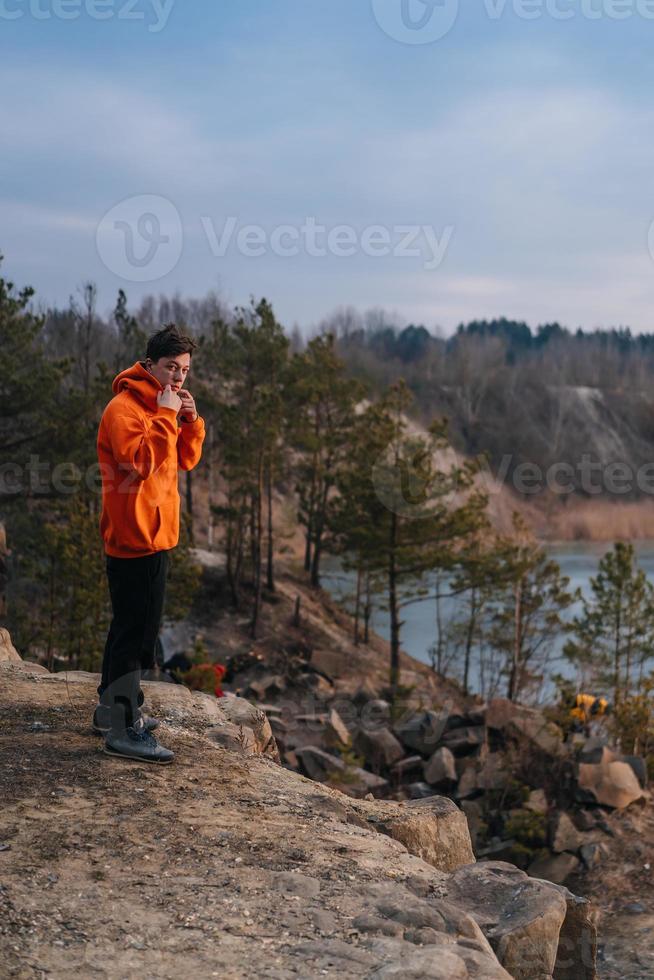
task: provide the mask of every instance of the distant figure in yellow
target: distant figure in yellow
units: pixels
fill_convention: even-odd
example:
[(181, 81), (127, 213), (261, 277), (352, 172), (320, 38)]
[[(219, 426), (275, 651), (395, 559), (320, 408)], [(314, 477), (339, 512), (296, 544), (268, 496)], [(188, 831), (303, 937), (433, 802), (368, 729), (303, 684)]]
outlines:
[(570, 711), (570, 716), (573, 720), (573, 730), (578, 731), (585, 731), (588, 735), (591, 722), (601, 719), (610, 711), (610, 704), (606, 698), (583, 693), (578, 693), (573, 700), (573, 705)]

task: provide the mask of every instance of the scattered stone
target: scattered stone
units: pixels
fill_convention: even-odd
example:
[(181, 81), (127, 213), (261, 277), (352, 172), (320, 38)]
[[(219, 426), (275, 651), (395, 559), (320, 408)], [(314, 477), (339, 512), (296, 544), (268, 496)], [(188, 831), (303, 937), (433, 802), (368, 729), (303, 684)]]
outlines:
[(643, 791), (631, 766), (625, 762), (617, 761), (608, 761), (606, 756), (599, 764), (580, 764), (579, 769), (578, 781), (581, 789), (590, 793), (599, 804), (620, 809), (643, 797)]
[(347, 727), (341, 717), (335, 709), (331, 709), (325, 723), (326, 736), (330, 744), (341, 744), (349, 747), (351, 741), (351, 735)]
[(432, 785), (436, 786), (444, 784), (455, 784), (457, 781), (457, 775), (454, 755), (450, 749), (446, 747), (442, 747), (437, 749), (428, 761), (424, 765), (423, 771), (426, 782)]
[(563, 884), (568, 877), (580, 867), (580, 861), (576, 856), (567, 852), (552, 856), (539, 857), (528, 866), (528, 874), (535, 879), (542, 879), (557, 884)]
[(563, 734), (560, 728), (552, 722), (547, 721), (540, 711), (523, 706), (502, 697), (490, 701), (486, 715), (486, 723), (489, 728), (499, 731), (506, 735), (525, 740), (544, 754), (550, 756), (563, 756), (566, 751), (563, 741)]
[(577, 810), (572, 813), (572, 819), (577, 829), (583, 832), (590, 831), (596, 828), (597, 824), (594, 814), (590, 811), (585, 809)]
[(584, 864), (588, 868), (592, 867), (600, 862), (606, 853), (606, 849), (600, 843), (589, 843), (581, 846), (579, 853)]
[(465, 769), (460, 778), (457, 789), (455, 794), (457, 798), (462, 800), (469, 797), (479, 794), (476, 766), (472, 765)]
[(483, 726), (465, 726), (467, 727), (458, 728), (444, 733), (442, 740), (451, 751), (459, 755), (468, 755), (485, 743), (486, 739), (486, 728)]
[(551, 847), (554, 852), (558, 853), (566, 851), (575, 852), (581, 847), (584, 842), (584, 837), (577, 829), (569, 815), (563, 811), (556, 813), (551, 829)]
[(392, 728), (401, 742), (408, 748), (420, 753), (425, 756), (431, 756), (436, 748), (445, 730), (448, 716), (445, 712), (439, 713), (430, 710), (415, 713), (403, 719)]
[(362, 727), (356, 734), (353, 745), (355, 752), (363, 756), (366, 761), (376, 772), (383, 768), (388, 768), (404, 756), (404, 749), (398, 740), (388, 728), (368, 730)]
[(465, 814), (467, 819), (473, 847), (476, 850), (479, 838), (485, 826), (481, 805), (477, 802), (472, 800), (464, 800), (461, 805), (461, 808)]
[(516, 840), (512, 838), (508, 839), (493, 838), (489, 844), (478, 850), (478, 858), (481, 860), (489, 860), (507, 862), (512, 864), (511, 858), (512, 858), (516, 844)]
[(481, 764), (479, 769), (476, 775), (475, 788), (482, 789), (486, 791), (503, 789), (506, 786), (509, 776), (503, 754), (499, 752), (494, 752), (487, 755)]
[(544, 790), (540, 789), (537, 789), (530, 792), (528, 800), (524, 804), (524, 808), (536, 813), (546, 814), (549, 808), (547, 799)]
[(406, 756), (392, 765), (391, 770), (392, 775), (401, 781), (408, 773), (422, 771), (424, 761), (422, 755), (413, 755), (411, 756)]
[(38, 720), (34, 720), (30, 725), (30, 731), (38, 733), (48, 732), (51, 731), (51, 726), (44, 723)]
[(343, 760), (314, 746), (305, 746), (296, 749), (295, 753), (309, 777), (319, 782), (332, 782), (349, 795), (360, 797), (369, 792), (378, 793), (384, 792), (388, 787), (388, 782), (381, 777), (355, 766), (346, 766)]
[(447, 717), (447, 723), (446, 721), (445, 731), (448, 732), (465, 727), (469, 724), (469, 720), (468, 715), (457, 712), (450, 712)]
[(336, 917), (332, 913), (327, 910), (318, 908), (307, 908), (307, 915), (316, 928), (324, 935), (328, 935), (337, 931), (338, 925)]
[(470, 710), (467, 715), (467, 722), (472, 725), (486, 725), (487, 704), (483, 704)]
[(277, 891), (287, 894), (294, 895), (304, 898), (316, 898), (320, 892), (320, 882), (318, 879), (293, 871), (274, 873), (272, 888)]
[(434, 790), (430, 785), (424, 782), (416, 782), (408, 785), (407, 789), (412, 800), (425, 799), (435, 795)]
[(365, 706), (369, 701), (378, 699), (379, 695), (379, 692), (372, 682), (370, 678), (366, 677), (354, 694), (352, 700), (357, 707)]
[(628, 904), (624, 906), (623, 911), (631, 915), (638, 915), (645, 914), (647, 911), (646, 907), (640, 902), (634, 902)]

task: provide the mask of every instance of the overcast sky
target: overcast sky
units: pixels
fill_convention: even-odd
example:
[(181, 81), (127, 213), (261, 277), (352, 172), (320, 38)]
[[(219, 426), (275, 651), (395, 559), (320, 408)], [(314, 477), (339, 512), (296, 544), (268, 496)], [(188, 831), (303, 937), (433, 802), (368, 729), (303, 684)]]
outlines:
[(43, 302), (64, 304), (85, 279), (98, 283), (101, 313), (110, 309), (121, 286), (134, 306), (146, 293), (201, 295), (215, 288), (231, 306), (265, 294), (285, 325), (312, 326), (337, 306), (384, 307), (408, 321), (451, 330), (462, 320), (503, 315), (537, 324), (555, 319), (572, 327), (628, 325), (636, 332), (654, 330), (654, 230), (654, 1), (640, 0), (466, 0), (459, 12), (455, 0), (112, 0), (0, 0), (0, 249), (6, 256), (1, 270), (19, 286), (32, 284)]

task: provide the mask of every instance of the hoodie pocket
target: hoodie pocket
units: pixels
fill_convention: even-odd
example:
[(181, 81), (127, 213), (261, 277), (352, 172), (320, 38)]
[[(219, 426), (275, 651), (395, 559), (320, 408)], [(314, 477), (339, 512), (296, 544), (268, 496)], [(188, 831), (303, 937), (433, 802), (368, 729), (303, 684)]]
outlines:
[(161, 511), (158, 505), (155, 507), (154, 524), (154, 529), (152, 535), (152, 541), (154, 545), (154, 543), (161, 530), (162, 520)]

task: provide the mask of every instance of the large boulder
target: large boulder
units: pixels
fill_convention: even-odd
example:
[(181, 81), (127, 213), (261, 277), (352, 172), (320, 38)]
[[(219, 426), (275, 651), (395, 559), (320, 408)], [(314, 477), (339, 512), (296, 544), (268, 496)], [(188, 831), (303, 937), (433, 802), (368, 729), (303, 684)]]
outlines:
[(398, 721), (394, 726), (395, 733), (404, 746), (425, 756), (431, 756), (436, 748), (445, 730), (449, 715), (444, 711), (440, 713), (432, 710), (426, 710), (409, 714)]
[(551, 830), (551, 846), (553, 851), (557, 853), (568, 851), (575, 852), (580, 848), (585, 841), (583, 834), (576, 828), (572, 820), (568, 814), (561, 811), (556, 814), (552, 823)]
[(427, 798), (410, 800), (402, 802), (388, 801), (360, 801), (353, 805), (370, 826), (400, 842), (412, 853), (441, 871), (450, 871), (474, 861), (474, 857), (466, 815), (448, 798), (433, 795)]
[(295, 753), (307, 775), (312, 779), (319, 782), (332, 784), (345, 793), (356, 798), (364, 796), (368, 793), (377, 793), (382, 794), (388, 789), (388, 782), (383, 778), (356, 766), (349, 766), (343, 759), (325, 752), (317, 747), (311, 745), (295, 749)]
[(13, 645), (9, 631), (5, 628), (0, 627), (0, 662), (11, 662), (15, 663), (22, 662), (22, 658)]
[(626, 755), (621, 757), (621, 760), (630, 766), (633, 770), (642, 788), (647, 787), (648, 781), (648, 772), (646, 759), (641, 756)]
[(490, 942), (501, 964), (515, 980), (547, 980), (552, 977), (556, 962), (560, 933), (567, 914), (566, 900), (560, 891), (546, 882), (533, 879), (512, 865), (502, 862), (495, 861), (469, 865), (455, 871), (445, 886), (446, 899), (454, 902), (473, 916)]
[(543, 879), (554, 884), (563, 884), (570, 875), (580, 868), (580, 860), (575, 855), (568, 852), (563, 852), (552, 856), (547, 852), (537, 858), (529, 865), (528, 870), (529, 875), (538, 879)]
[(545, 814), (548, 812), (549, 806), (545, 792), (543, 789), (537, 789), (532, 791), (531, 791), (527, 800), (523, 805), (525, 809), (538, 813)]
[(401, 759), (391, 767), (391, 774), (393, 778), (399, 782), (418, 775), (422, 774), (424, 762), (422, 755), (417, 755), (406, 756)]
[(547, 720), (540, 711), (523, 706), (504, 698), (497, 698), (490, 701), (486, 713), (486, 724), (488, 728), (502, 732), (506, 736), (525, 741), (545, 755), (557, 757), (565, 755), (566, 751), (563, 741), (563, 733), (557, 725)]
[(593, 764), (579, 764), (578, 784), (581, 789), (591, 794), (599, 804), (619, 809), (626, 807), (631, 803), (643, 797), (643, 791), (632, 767), (626, 762), (613, 760), (606, 749), (605, 754), (600, 762)]
[(457, 774), (455, 760), (453, 753), (449, 748), (443, 746), (435, 751), (429, 760), (424, 763), (424, 777), (427, 783), (437, 786), (440, 785), (455, 784), (457, 780)]
[(567, 913), (560, 934), (556, 962), (553, 976), (554, 980), (594, 980), (597, 976), (597, 952), (598, 910), (586, 899), (575, 895), (563, 886), (558, 886), (566, 902)]
[(478, 841), (482, 833), (487, 828), (483, 816), (483, 811), (481, 805), (477, 802), (473, 800), (464, 800), (461, 804), (461, 809), (465, 814), (467, 819), (473, 847), (476, 849)]
[(486, 740), (486, 728), (483, 726), (465, 726), (450, 730), (445, 732), (442, 738), (443, 743), (454, 753), (458, 755), (466, 755), (471, 753), (483, 746)]
[(505, 787), (510, 777), (507, 767), (506, 759), (503, 753), (499, 752), (494, 752), (487, 755), (480, 764), (476, 777), (476, 786), (481, 789), (486, 790), (500, 790)]
[(349, 746), (352, 742), (350, 731), (336, 709), (332, 708), (325, 723), (325, 736), (329, 744), (333, 746), (338, 745)]
[(404, 756), (404, 749), (398, 740), (388, 728), (375, 728), (371, 730), (362, 727), (356, 734), (353, 745), (354, 750), (357, 754), (362, 755), (365, 761), (377, 772), (383, 768), (388, 768)]

